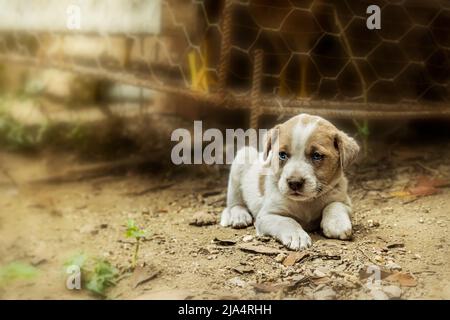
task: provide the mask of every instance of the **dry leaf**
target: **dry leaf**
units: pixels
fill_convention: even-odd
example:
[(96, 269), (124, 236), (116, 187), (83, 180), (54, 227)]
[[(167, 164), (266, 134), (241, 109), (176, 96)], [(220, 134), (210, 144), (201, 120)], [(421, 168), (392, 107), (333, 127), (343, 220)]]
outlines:
[(419, 186), (413, 187), (408, 189), (408, 190), (411, 195), (418, 196), (427, 196), (436, 194), (440, 192), (440, 190), (432, 186), (420, 185)]
[(417, 184), (420, 185), (429, 185), (438, 188), (448, 186), (450, 185), (450, 181), (449, 181), (446, 179), (434, 178), (426, 176), (421, 176), (417, 178)]
[(440, 192), (439, 187), (443, 187), (449, 184), (447, 180), (429, 177), (427, 176), (421, 176), (417, 178), (417, 182), (415, 186), (411, 188), (407, 189), (411, 195), (420, 196), (426, 196), (436, 194)]
[(405, 246), (405, 244), (403, 243), (398, 242), (394, 242), (394, 243), (387, 244), (386, 248), (390, 249), (397, 248), (404, 248)]
[(236, 244), (236, 241), (227, 239), (222, 239), (214, 238), (213, 241), (215, 244), (223, 246), (231, 246)]
[(286, 257), (282, 263), (285, 266), (292, 266), (296, 263), (309, 256), (309, 253), (307, 252), (293, 252)]
[(414, 287), (417, 285), (417, 281), (413, 275), (409, 273), (397, 272), (385, 277), (385, 281), (394, 282), (395, 282), (405, 287)]
[(254, 253), (256, 253), (268, 255), (276, 255), (283, 252), (282, 250), (262, 245), (261, 245), (242, 244), (238, 246), (239, 249), (245, 252)]

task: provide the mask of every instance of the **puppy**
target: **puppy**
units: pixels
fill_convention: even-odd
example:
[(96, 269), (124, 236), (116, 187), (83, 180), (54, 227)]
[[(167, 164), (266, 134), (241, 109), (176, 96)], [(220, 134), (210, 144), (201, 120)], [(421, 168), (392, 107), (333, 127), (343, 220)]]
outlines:
[(354, 139), (338, 129), (328, 121), (322, 118), (305, 114), (300, 114), (277, 126), (270, 130), (265, 139), (264, 151), (260, 154), (254, 147), (245, 147), (239, 150), (231, 166), (227, 195), (227, 206), (222, 212), (221, 225), (225, 227), (243, 228), (254, 223), (258, 235), (266, 235), (274, 237), (287, 247), (293, 250), (305, 249), (312, 244), (311, 238), (306, 231), (312, 231), (320, 227), (326, 237), (347, 240), (352, 236), (351, 211), (351, 201), (347, 194), (347, 180), (344, 175), (344, 170), (354, 161), (360, 149)]

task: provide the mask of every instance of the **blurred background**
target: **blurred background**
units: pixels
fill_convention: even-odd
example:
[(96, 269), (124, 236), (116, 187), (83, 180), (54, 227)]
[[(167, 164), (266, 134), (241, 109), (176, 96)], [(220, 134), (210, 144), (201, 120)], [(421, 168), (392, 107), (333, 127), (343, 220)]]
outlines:
[[(49, 271), (66, 258), (63, 254), (83, 246), (92, 251), (91, 236), (104, 233), (104, 247), (119, 235), (127, 217), (138, 220), (149, 215), (156, 220), (165, 212), (188, 215), (201, 209), (216, 215), (223, 209), (227, 170), (226, 166), (173, 167), (170, 161), (170, 132), (179, 127), (193, 131), (193, 120), (204, 120), (203, 128), (269, 128), (275, 123), (302, 112), (323, 116), (346, 130), (361, 143), (363, 152), (353, 180), (377, 179), (376, 175), (364, 176), (368, 171), (411, 175), (401, 178), (398, 186), (383, 182), (370, 190), (376, 193), (392, 188), (401, 193), (420, 173), (446, 179), (450, 173), (447, 152), (450, 129), (450, 2), (446, 0), (346, 0), (340, 1), (318, 0), (131, 0), (0, 0), (0, 187), (4, 196), (0, 201), (0, 263), (4, 265), (16, 261), (25, 261), (35, 266), (46, 261)], [(54, 297), (60, 294), (61, 281), (54, 285), (44, 278), (31, 289), (3, 290), (4, 297)], [(381, 8), (381, 30), (370, 30), (366, 27), (367, 7), (375, 4)], [(123, 268), (123, 251), (131, 250), (129, 244), (118, 243), (116, 247), (95, 252), (103, 257), (120, 256), (112, 263)], [(177, 205), (176, 194), (186, 191), (187, 208)], [(211, 205), (202, 192), (217, 189), (217, 198)], [(404, 161), (414, 161), (409, 169), (396, 171)], [(429, 189), (418, 194), (395, 194), (391, 197), (428, 195)], [(448, 214), (438, 211), (436, 219), (447, 219)], [(3, 270), (4, 280), (14, 268)], [(182, 192), (176, 186), (191, 184)], [(30, 270), (19, 265), (19, 274)], [(148, 226), (147, 217), (141, 223)]]
[[(2, 111), (20, 122), (45, 123), (49, 128), (63, 122), (82, 123), (89, 119), (114, 118), (118, 121), (144, 114), (172, 114), (188, 120), (212, 117), (218, 120), (229, 120), (226, 127), (269, 126), (263, 122), (265, 117), (287, 117), (304, 111), (327, 117), (355, 120), (362, 134), (366, 131), (365, 120), (420, 119), (449, 117), (449, 5), (447, 1), (342, 1), (338, 3), (322, 0), (282, 1), (128, 1), (68, 1), (2, 1), (0, 51), (1, 63), (0, 80), (2, 95)], [(367, 7), (374, 3), (381, 8), (382, 26), (380, 30), (370, 30), (366, 27)], [(41, 132), (40, 139), (59, 139), (46, 133), (47, 129)]]

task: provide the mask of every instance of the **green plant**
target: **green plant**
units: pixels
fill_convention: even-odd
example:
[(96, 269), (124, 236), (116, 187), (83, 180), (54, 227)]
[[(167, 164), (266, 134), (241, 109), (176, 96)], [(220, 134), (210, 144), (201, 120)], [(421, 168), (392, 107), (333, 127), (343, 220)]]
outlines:
[(125, 237), (130, 238), (134, 238), (135, 240), (135, 248), (133, 257), (132, 262), (132, 266), (133, 270), (136, 267), (138, 258), (140, 243), (141, 239), (145, 237), (147, 233), (148, 232), (144, 229), (139, 228), (135, 223), (135, 221), (131, 219), (130, 219), (128, 220), (127, 221), (127, 226), (125, 234)]
[(38, 271), (36, 268), (28, 264), (23, 263), (19, 262), (12, 262), (4, 266), (0, 267), (0, 287), (5, 285), (13, 281), (20, 280), (28, 280), (33, 278), (37, 275)]
[(117, 269), (114, 267), (106, 260), (98, 258), (90, 258), (84, 254), (77, 254), (70, 259), (64, 264), (66, 267), (72, 265), (76, 265), (81, 269), (82, 282), (85, 288), (91, 292), (100, 296), (105, 297), (107, 288), (116, 285), (115, 281), (119, 273)]
[(0, 145), (8, 147), (12, 149), (29, 149), (38, 146), (43, 142), (51, 125), (47, 122), (38, 126), (26, 126), (14, 118), (6, 109), (6, 105), (13, 102), (14, 100), (18, 100), (18, 98), (14, 99), (7, 96), (0, 96)]
[(362, 147), (364, 156), (366, 157), (368, 154), (368, 142), (370, 134), (370, 132), (369, 125), (367, 120), (364, 120), (361, 125), (357, 120), (353, 120), (358, 132), (358, 135), (361, 137), (363, 145)]

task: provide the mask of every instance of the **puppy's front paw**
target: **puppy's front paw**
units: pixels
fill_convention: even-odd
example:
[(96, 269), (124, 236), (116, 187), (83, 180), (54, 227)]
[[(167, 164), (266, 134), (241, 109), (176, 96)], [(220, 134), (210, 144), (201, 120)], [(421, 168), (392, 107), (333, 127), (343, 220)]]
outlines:
[(311, 246), (312, 245), (312, 241), (310, 237), (304, 230), (299, 227), (300, 228), (293, 228), (289, 230), (286, 230), (282, 232), (279, 239), (282, 243), (284, 245), (288, 248), (294, 250), (298, 250), (305, 249)]
[(235, 206), (231, 208), (225, 208), (222, 213), (221, 220), (220, 224), (224, 227), (230, 226), (234, 228), (244, 228), (252, 224), (253, 220), (251, 215), (245, 207), (241, 206)]
[(351, 239), (352, 235), (352, 227), (350, 219), (333, 219), (331, 220), (322, 221), (322, 225), (321, 225), (324, 235), (329, 238), (345, 240)]

